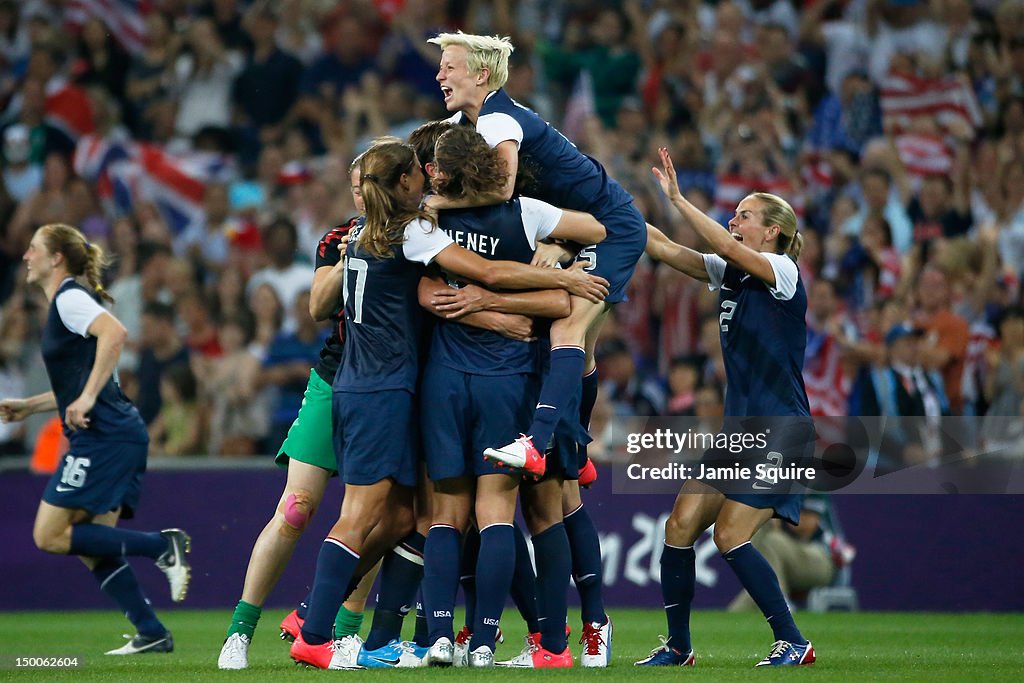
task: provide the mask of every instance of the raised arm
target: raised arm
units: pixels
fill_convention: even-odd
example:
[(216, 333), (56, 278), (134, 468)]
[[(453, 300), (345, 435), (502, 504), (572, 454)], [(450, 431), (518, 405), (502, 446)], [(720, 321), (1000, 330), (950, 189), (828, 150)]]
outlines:
[(703, 282), (709, 282), (710, 280), (702, 255), (696, 251), (671, 240), (659, 229), (648, 223), (647, 225), (648, 237), (646, 252), (650, 258), (663, 263), (687, 275)]
[(661, 147), (659, 151), (663, 169), (653, 168), (651, 169), (659, 181), (662, 190), (690, 227), (710, 246), (711, 250), (736, 267), (756, 277), (772, 287), (776, 286), (775, 272), (768, 258), (759, 252), (737, 241), (727, 230), (688, 201), (680, 192), (674, 166), (667, 148)]

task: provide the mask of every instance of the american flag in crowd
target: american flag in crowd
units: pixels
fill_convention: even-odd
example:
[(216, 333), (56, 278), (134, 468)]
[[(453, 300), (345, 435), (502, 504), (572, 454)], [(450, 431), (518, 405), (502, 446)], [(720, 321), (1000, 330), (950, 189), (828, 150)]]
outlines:
[(151, 0), (68, 0), (65, 12), (65, 23), (74, 30), (80, 28), (89, 17), (96, 17), (103, 21), (117, 41), (131, 54), (136, 55), (143, 53), (145, 45), (145, 15), (154, 8)]

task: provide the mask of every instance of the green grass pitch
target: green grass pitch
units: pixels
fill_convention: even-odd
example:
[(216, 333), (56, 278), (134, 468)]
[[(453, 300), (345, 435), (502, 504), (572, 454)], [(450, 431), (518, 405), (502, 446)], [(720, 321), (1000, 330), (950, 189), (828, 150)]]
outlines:
[[(796, 676), (802, 681), (1017, 681), (1024, 680), (1024, 614), (842, 613), (821, 614), (797, 613), (799, 625), (815, 644), (819, 663), (799, 670), (753, 670), (753, 664), (768, 652), (771, 634), (759, 615), (705, 611), (694, 613), (692, 624), (698, 664), (694, 670), (635, 669), (631, 662), (646, 655), (665, 631), (663, 614), (650, 610), (612, 610), (615, 627), (612, 668), (601, 670), (570, 670), (539, 672), (524, 670), (377, 670), (362, 672), (322, 672), (299, 669), (290, 661), (286, 643), (278, 639), (277, 626), (285, 611), (269, 609), (263, 616), (250, 653), (250, 670), (237, 672), (217, 671), (216, 663), (230, 611), (165, 610), (159, 615), (174, 633), (176, 649), (173, 654), (107, 658), (101, 653), (119, 645), (127, 622), (115, 612), (42, 613), (0, 613), (0, 680), (101, 682), (243, 680), (306, 680), (336, 678), (466, 681), (549, 678), (560, 680), (636, 681), (688, 677), (703, 681), (793, 680)], [(14, 656), (78, 656), (79, 669), (15, 669)], [(499, 660), (519, 652), (524, 629), (514, 612), (505, 617), (506, 642), (497, 649)], [(578, 624), (569, 643), (579, 659)]]

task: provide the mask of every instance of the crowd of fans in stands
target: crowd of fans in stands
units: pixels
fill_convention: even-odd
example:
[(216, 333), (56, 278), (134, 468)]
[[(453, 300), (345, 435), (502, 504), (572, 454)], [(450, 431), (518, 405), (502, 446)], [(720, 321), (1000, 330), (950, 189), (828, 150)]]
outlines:
[[(325, 332), (306, 313), (313, 250), (322, 232), (353, 215), (346, 166), (377, 135), (403, 136), (425, 120), (446, 116), (434, 78), (439, 54), (425, 39), (451, 28), (512, 36), (515, 46), (507, 92), (554, 123), (632, 192), (642, 213), (676, 240), (700, 249), (658, 193), (649, 172), (661, 144), (670, 147), (684, 195), (725, 220), (738, 199), (755, 189), (788, 197), (800, 215), (806, 243), (799, 265), (810, 303), (805, 379), (814, 415), (1021, 415), (1024, 404), (1024, 321), (1020, 282), (1024, 261), (1024, 0), (964, 0), (543, 0), (280, 0), (152, 0), (138, 3), (145, 39), (131, 53), (103, 18), (76, 12), (76, 2), (0, 0), (0, 306), (0, 395), (24, 395), (44, 386), (39, 360), (40, 298), (26, 288), (19, 261), (36, 226), (54, 221), (76, 225), (117, 257), (109, 287), (131, 339), (118, 373), (151, 428), (154, 453), (251, 455), (274, 452), (293, 418)], [(721, 411), (724, 374), (718, 341), (717, 294), (669, 269), (642, 262), (598, 349), (603, 385), (594, 432), (613, 414), (712, 416)], [(205, 170), (196, 212), (184, 221), (150, 196), (119, 197), (108, 176), (90, 171), (91, 152), (136, 144), (174, 160), (202, 157)], [(895, 464), (932, 462), (942, 450), (924, 435), (888, 451)], [(31, 449), (31, 432), (0, 425), (0, 451), (19, 454)]]

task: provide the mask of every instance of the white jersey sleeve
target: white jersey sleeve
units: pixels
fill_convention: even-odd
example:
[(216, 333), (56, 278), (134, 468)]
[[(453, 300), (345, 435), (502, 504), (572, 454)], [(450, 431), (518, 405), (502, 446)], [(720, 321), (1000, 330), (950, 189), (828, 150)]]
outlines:
[(540, 200), (528, 197), (521, 197), (520, 201), (523, 223), (527, 238), (531, 244), (535, 244), (551, 235), (561, 219), (564, 212), (559, 208)]
[(771, 263), (775, 276), (776, 283), (774, 288), (768, 289), (776, 299), (788, 301), (795, 295), (799, 276), (798, 268), (793, 259), (784, 254), (764, 253)]
[(518, 122), (509, 114), (498, 112), (480, 116), (477, 121), (477, 130), (492, 148), (505, 141), (511, 140), (516, 143), (517, 148), (521, 146), (524, 135), (524, 131)]
[(715, 291), (719, 289), (723, 283), (725, 270), (727, 264), (725, 260), (717, 254), (710, 253), (701, 253), (703, 259), (705, 268), (709, 277), (709, 282), (708, 287), (710, 291)]
[(454, 243), (451, 237), (442, 230), (433, 226), (428, 222), (422, 219), (411, 220), (405, 230), (405, 241), (402, 246), (405, 259), (427, 265), (442, 251)]
[(71, 331), (84, 337), (88, 336), (88, 330), (93, 321), (101, 314), (105, 312), (104, 308), (85, 292), (79, 289), (69, 289), (58, 294), (55, 302), (58, 314), (63, 324)]

